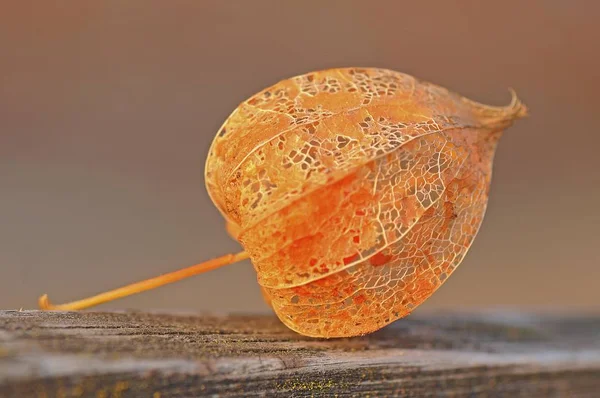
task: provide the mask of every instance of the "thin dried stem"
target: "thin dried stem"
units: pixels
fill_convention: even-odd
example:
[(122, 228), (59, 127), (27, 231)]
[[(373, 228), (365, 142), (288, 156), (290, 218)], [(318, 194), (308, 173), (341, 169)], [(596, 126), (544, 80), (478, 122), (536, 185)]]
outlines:
[(50, 303), (47, 294), (42, 295), (38, 301), (40, 309), (45, 310), (61, 310), (65, 311), (86, 309), (97, 305), (135, 294), (171, 283), (224, 266), (238, 262), (248, 258), (250, 256), (245, 252), (241, 252), (236, 254), (230, 254), (172, 272), (142, 281), (131, 284), (87, 298), (59, 305), (54, 305)]

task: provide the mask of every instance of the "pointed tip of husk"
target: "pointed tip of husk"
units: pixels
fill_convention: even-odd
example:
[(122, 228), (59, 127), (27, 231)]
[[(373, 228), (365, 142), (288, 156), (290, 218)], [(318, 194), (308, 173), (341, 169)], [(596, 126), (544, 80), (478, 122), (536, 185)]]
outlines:
[(519, 99), (516, 92), (513, 88), (508, 88), (511, 95), (511, 103), (505, 107), (507, 114), (511, 116), (513, 120), (519, 119), (528, 116), (528, 109), (524, 103)]
[(495, 129), (503, 129), (508, 127), (515, 121), (521, 118), (528, 116), (528, 108), (518, 97), (515, 90), (509, 87), (509, 91), (511, 95), (511, 102), (505, 106), (492, 106), (486, 105), (470, 100), (466, 100), (470, 106), (475, 116), (480, 122), (484, 126)]

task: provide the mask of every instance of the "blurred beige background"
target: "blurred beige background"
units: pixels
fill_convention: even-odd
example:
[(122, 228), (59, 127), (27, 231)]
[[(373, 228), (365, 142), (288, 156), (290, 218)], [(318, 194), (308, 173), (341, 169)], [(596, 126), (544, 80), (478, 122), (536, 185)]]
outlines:
[[(477, 1), (107, 1), (4, 2), (0, 18), (0, 308), (34, 307), (37, 296), (45, 291), (57, 302), (78, 298), (240, 249), (226, 234), (222, 220), (206, 194), (203, 179), (204, 160), (212, 138), (228, 114), (247, 96), (283, 78), (323, 68), (346, 66), (377, 66), (403, 71), (444, 86), (479, 101), (499, 105), (509, 102), (508, 86), (514, 88), (530, 108), (531, 116), (515, 125), (503, 137), (497, 155), (488, 214), (472, 249), (455, 275), (419, 310), (511, 307), (566, 311), (599, 309), (600, 262), (600, 171), (597, 160), (600, 141), (600, 31), (598, 2), (540, 1), (481, 2)], [(102, 307), (230, 311), (266, 311), (249, 261)]]

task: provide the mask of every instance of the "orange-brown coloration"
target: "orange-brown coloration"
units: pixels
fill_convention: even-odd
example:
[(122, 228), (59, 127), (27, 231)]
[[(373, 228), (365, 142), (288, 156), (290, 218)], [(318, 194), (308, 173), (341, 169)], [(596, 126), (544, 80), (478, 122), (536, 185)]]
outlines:
[(301, 334), (320, 337), (351, 336), (369, 333), (409, 313), (435, 291), (462, 261), (480, 226), (485, 210), (495, 148), (502, 131), (527, 112), (515, 95), (508, 107), (490, 107), (471, 101), (437, 86), (394, 71), (366, 68), (345, 68), (315, 72), (285, 80), (256, 94), (237, 108), (223, 125), (212, 145), (206, 165), (206, 184), (211, 197), (227, 221), (228, 228), (251, 256), (264, 296), (284, 323)]
[(207, 158), (205, 180), (210, 197), (225, 218), (228, 233), (246, 250), (85, 299), (53, 307), (43, 295), (39, 305), (44, 309), (80, 309), (153, 288), (250, 257), (256, 269), (263, 296), (284, 324), (301, 334), (318, 337), (354, 336), (370, 333), (406, 315), (428, 298), (460, 264), (479, 229), (486, 208), (494, 153), (502, 131), (528, 112), (515, 95), (507, 107), (490, 107), (469, 100), (440, 87), (394, 71), (369, 68), (345, 68), (314, 72), (279, 82), (246, 100), (230, 115), (215, 137)]
[(369, 261), (372, 266), (379, 266), (387, 264), (392, 258), (393, 257), (389, 255), (385, 255), (380, 252), (372, 256)]

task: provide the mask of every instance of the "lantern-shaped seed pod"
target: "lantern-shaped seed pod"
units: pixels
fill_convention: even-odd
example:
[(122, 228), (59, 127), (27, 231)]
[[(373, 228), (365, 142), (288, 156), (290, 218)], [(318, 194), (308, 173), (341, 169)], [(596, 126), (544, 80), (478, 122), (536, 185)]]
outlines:
[(485, 212), (495, 149), (502, 131), (526, 113), (526, 107), (514, 96), (508, 107), (490, 107), (471, 101), (437, 86), (394, 71), (379, 69), (343, 68), (310, 73), (279, 82), (244, 101), (228, 118), (213, 141), (206, 164), (206, 185), (210, 196), (225, 218), (230, 234), (241, 243), (254, 264), (264, 296), (284, 324), (303, 335), (323, 337), (355, 336), (372, 332), (409, 313), (431, 295), (453, 272), (466, 254), (478, 230)]
[(206, 164), (205, 178), (209, 195), (226, 220), (227, 229), (245, 250), (71, 303), (53, 306), (44, 294), (39, 301), (41, 309), (78, 310), (144, 291), (251, 257), (264, 297), (284, 324), (303, 335), (318, 337), (345, 337), (370, 333), (411, 312), (441, 286), (463, 259), (480, 227), (487, 203), (494, 152), (502, 131), (527, 113), (525, 107), (514, 95), (510, 106), (492, 107), (476, 103), (442, 88), (390, 70), (365, 68), (344, 68), (310, 73), (279, 82), (246, 100), (228, 118), (213, 141)]

